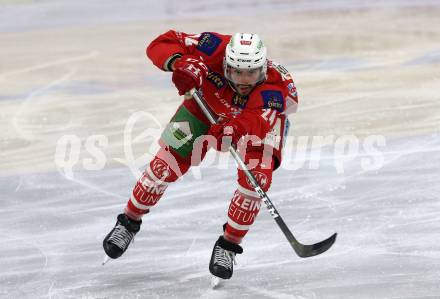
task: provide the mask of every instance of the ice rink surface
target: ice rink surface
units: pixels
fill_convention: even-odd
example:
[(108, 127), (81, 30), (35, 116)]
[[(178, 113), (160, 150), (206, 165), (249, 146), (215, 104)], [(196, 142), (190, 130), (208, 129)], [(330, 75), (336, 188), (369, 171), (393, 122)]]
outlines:
[[(393, 298), (440, 298), (440, 1), (406, 1), (250, 1), (128, 1), (5, 0), (0, 3), (0, 298), (294, 298), (298, 299)], [(243, 243), (244, 253), (238, 257), (233, 279), (217, 290), (210, 289), (208, 264), (213, 244), (221, 232), (229, 202), (235, 187), (235, 165), (227, 155), (214, 155), (179, 182), (170, 186), (165, 196), (145, 219), (141, 232), (123, 257), (102, 267), (102, 239), (114, 224), (116, 215), (122, 210), (135, 182), (136, 173), (148, 160), (155, 146), (154, 138), (166, 124), (181, 101), (170, 81), (170, 75), (157, 70), (145, 57), (144, 48), (152, 39), (171, 28), (194, 33), (206, 31), (259, 33), (268, 47), (270, 57), (287, 67), (294, 76), (300, 97), (299, 111), (289, 117), (292, 123), (283, 166), (276, 171), (269, 195), (295, 236), (304, 243), (314, 243), (338, 231), (338, 240), (327, 253), (308, 259), (298, 259), (264, 207)], [(347, 136), (356, 141), (353, 154), (338, 151), (337, 141)], [(383, 140), (374, 155), (368, 152), (367, 139)], [(70, 156), (59, 146), (64, 137), (71, 141)], [(327, 141), (313, 144), (313, 136), (329, 137)], [(364, 167), (374, 161), (382, 163), (375, 169)], [(294, 162), (304, 153), (303, 164)]]

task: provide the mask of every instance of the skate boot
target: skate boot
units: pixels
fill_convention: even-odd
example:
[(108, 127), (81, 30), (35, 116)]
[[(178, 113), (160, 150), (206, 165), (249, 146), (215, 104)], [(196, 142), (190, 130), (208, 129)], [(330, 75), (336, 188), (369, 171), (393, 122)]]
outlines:
[(225, 240), (223, 236), (220, 236), (216, 242), (213, 249), (210, 262), (209, 267), (210, 272), (215, 276), (224, 279), (231, 279), (233, 272), (233, 265), (235, 261), (235, 254), (241, 254), (243, 251), (242, 247), (238, 245)]
[(129, 218), (124, 214), (118, 214), (117, 221), (114, 227), (105, 238), (103, 241), (103, 246), (104, 250), (108, 257), (115, 259), (121, 256), (126, 250), (136, 234), (140, 230), (140, 226), (143, 220), (136, 221)]

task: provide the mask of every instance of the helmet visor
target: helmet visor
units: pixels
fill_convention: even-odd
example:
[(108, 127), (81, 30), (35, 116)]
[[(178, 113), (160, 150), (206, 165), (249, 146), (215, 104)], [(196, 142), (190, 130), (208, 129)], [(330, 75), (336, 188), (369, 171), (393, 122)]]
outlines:
[(264, 79), (265, 75), (263, 71), (263, 67), (252, 69), (245, 69), (235, 68), (227, 64), (225, 74), (228, 80), (232, 82), (235, 86), (242, 85), (246, 85), (253, 86), (255, 85)]

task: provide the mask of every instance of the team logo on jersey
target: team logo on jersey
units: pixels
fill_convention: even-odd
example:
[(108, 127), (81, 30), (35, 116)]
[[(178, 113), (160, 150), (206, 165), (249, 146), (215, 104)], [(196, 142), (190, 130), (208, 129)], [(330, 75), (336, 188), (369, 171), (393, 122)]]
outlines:
[[(262, 189), (264, 189), (268, 183), (269, 180), (266, 174), (262, 172), (256, 171), (252, 171), (253, 174), (258, 183)], [(247, 183), (252, 189), (252, 185), (250, 182), (248, 178), (246, 178)]]
[(207, 77), (208, 81), (215, 85), (217, 89), (221, 89), (226, 83), (224, 78), (219, 74), (211, 71), (211, 72), (208, 73)]
[(202, 33), (199, 39), (198, 44), (196, 47), (198, 50), (210, 56), (212, 55), (221, 43), (222, 41), (219, 37), (211, 33), (207, 32), (203, 33)]
[(233, 97), (232, 102), (235, 106), (237, 106), (241, 108), (245, 108), (246, 105), (248, 100), (248, 96), (243, 96), (236, 93)]
[(293, 82), (292, 82), (288, 84), (287, 87), (288, 88), (290, 93), (294, 93), (296, 90), (296, 88)]
[(166, 178), (170, 176), (171, 173), (169, 167), (167, 163), (166, 163), (162, 160), (158, 158), (156, 160), (155, 158), (150, 166), (152, 172), (156, 177), (157, 178), (162, 181), (165, 181)]
[(291, 96), (296, 97), (297, 97), (297, 91), (295, 86), (293, 82), (292, 82), (288, 84), (287, 87)]
[(284, 108), (284, 101), (283, 96), (281, 92), (276, 90), (263, 90), (265, 91), (261, 91), (261, 93), (264, 103), (264, 107), (274, 109), (280, 112), (282, 112)]

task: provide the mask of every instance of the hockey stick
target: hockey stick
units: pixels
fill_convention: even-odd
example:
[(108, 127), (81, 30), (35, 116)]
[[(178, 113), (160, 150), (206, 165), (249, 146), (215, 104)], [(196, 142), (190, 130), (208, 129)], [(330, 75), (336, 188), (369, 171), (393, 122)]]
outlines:
[[(292, 247), (298, 256), (304, 258), (318, 255), (326, 251), (332, 246), (336, 239), (337, 233), (335, 233), (328, 238), (316, 244), (306, 245), (297, 241), (285, 223), (277, 210), (265, 192), (262, 190), (253, 174), (248, 168), (234, 147), (230, 146), (229, 151), (246, 175), (250, 183), (259, 196), (264, 202), (269, 212), (276, 222)], [(215, 117), (208, 107), (202, 95), (196, 89), (192, 89), (190, 93), (210, 122), (214, 124), (218, 122)]]

